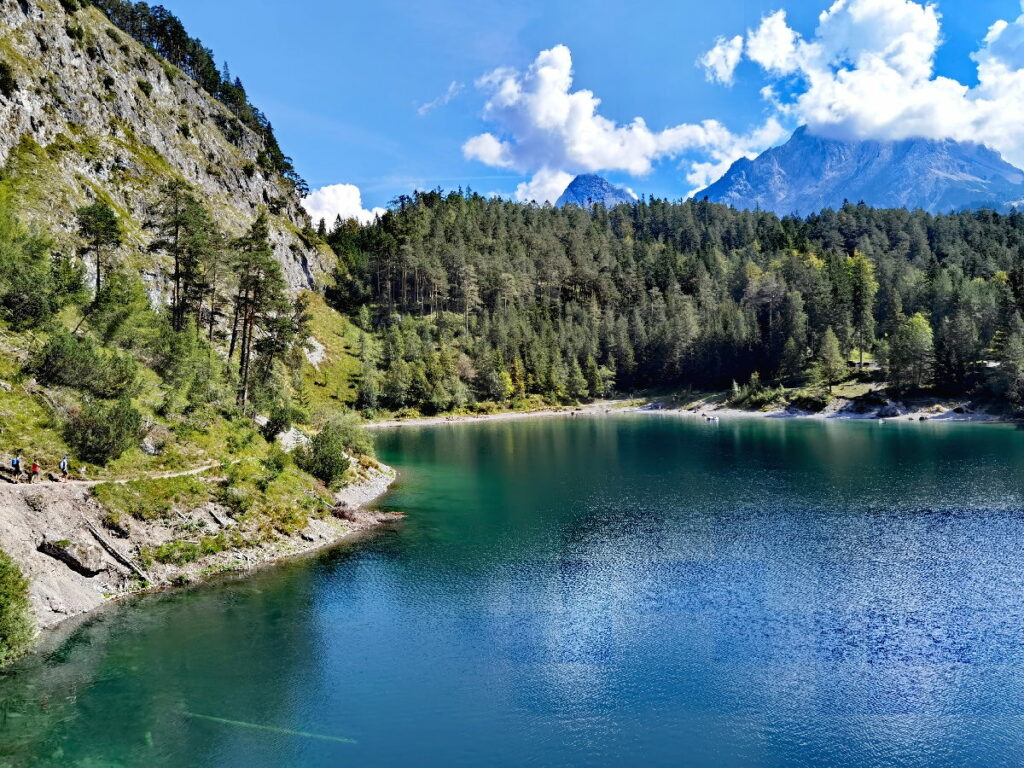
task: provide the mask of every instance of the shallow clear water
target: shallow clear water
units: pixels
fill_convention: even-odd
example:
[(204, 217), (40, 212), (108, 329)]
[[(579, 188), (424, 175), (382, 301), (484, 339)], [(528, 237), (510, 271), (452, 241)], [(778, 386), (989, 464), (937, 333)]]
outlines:
[(55, 650), (30, 658), (0, 678), (0, 766), (359, 766), (1021, 765), (1024, 753), (1024, 433), (1012, 427), (759, 420), (719, 422), (641, 415), (400, 429), (380, 435), (380, 456), (401, 469), (401, 482), (383, 505), (408, 513), (405, 523), (357, 546), (196, 591), (150, 597), (105, 613), (77, 631)]

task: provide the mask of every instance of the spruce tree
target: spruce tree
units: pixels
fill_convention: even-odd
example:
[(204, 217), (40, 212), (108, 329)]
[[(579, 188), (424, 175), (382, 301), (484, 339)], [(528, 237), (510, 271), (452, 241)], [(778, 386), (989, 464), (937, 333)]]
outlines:
[(822, 339), (817, 362), (818, 379), (822, 384), (826, 385), (830, 394), (834, 385), (846, 377), (846, 362), (841, 352), (838, 339), (831, 327), (828, 327)]

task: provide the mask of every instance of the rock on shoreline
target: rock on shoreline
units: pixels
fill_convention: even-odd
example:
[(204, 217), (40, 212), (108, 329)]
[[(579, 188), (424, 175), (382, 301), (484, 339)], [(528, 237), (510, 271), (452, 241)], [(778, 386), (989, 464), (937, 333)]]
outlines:
[[(286, 558), (300, 555), (357, 537), (397, 517), (364, 508), (386, 492), (397, 476), (389, 466), (361, 467), (359, 479), (337, 493), (335, 513), (311, 519), (304, 530), (244, 549), (229, 549), (184, 565), (154, 563), (144, 571), (138, 565), (140, 547), (159, 545), (174, 535), (166, 522), (134, 523), (125, 538), (103, 527), (104, 508), (92, 497), (89, 485), (50, 483), (35, 486), (0, 484), (0, 547), (17, 563), (30, 583), (30, 601), (38, 630), (52, 630), (66, 620), (91, 612), (115, 599), (141, 591), (198, 581), (219, 573), (250, 570)], [(229, 529), (235, 522), (204, 505), (188, 513), (215, 531)]]

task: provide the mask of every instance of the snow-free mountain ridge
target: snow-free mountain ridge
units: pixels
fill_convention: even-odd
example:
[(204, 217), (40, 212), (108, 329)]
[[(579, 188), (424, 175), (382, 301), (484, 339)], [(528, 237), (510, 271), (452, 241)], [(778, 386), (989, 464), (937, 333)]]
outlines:
[(613, 185), (602, 177), (592, 174), (583, 174), (577, 176), (568, 186), (556, 202), (556, 207), (562, 207), (569, 204), (574, 204), (587, 210), (597, 204), (602, 204), (605, 208), (610, 208), (620, 204), (631, 204), (636, 200), (627, 190)]
[(752, 161), (745, 158), (736, 161), (722, 178), (695, 196), (742, 209), (761, 209), (783, 215), (807, 215), (828, 208), (838, 209), (845, 201), (862, 202), (877, 208), (918, 208), (934, 213), (981, 208), (1005, 210), (1024, 202), (1024, 172), (1003, 160), (998, 153), (982, 145), (951, 140), (909, 139), (897, 141), (845, 141), (814, 136), (806, 127), (800, 127), (785, 144), (768, 149)]

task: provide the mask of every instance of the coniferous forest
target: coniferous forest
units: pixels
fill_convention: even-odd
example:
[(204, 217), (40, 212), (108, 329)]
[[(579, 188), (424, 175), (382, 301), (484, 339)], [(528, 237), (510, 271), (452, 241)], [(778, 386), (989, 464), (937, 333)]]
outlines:
[(1002, 215), (986, 210), (937, 216), (903, 210), (876, 210), (853, 203), (803, 219), (735, 210), (701, 201), (673, 202), (653, 199), (593, 212), (518, 204), (472, 194), (427, 192), (394, 200), (393, 209), (368, 227), (341, 221), (320, 229), (342, 260), (330, 300), (381, 341), (364, 345), (360, 406), (440, 412), (476, 401), (508, 402), (534, 395), (550, 401), (571, 402), (620, 392), (663, 387), (724, 388), (734, 383), (759, 390), (769, 384), (826, 387), (860, 369), (898, 394), (975, 395), (1020, 403), (1024, 382), (1024, 213)]

